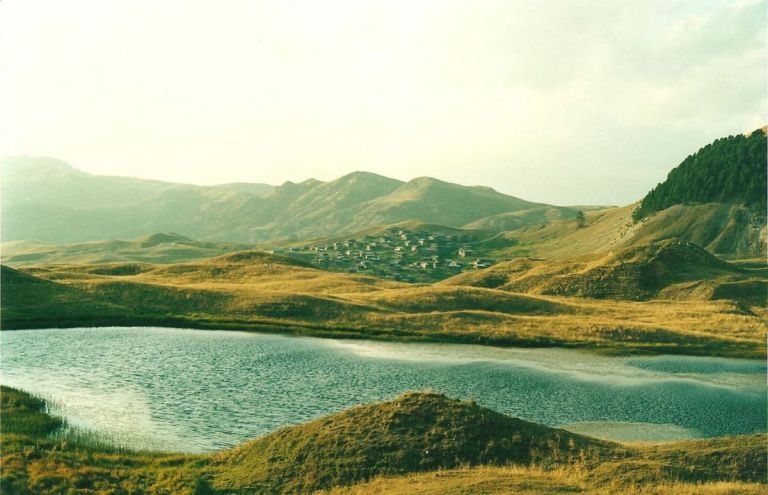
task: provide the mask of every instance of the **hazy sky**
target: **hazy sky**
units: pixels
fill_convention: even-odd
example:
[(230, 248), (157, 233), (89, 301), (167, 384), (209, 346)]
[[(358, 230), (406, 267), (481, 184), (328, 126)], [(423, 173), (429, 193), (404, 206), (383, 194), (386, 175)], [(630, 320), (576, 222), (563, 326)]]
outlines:
[(692, 151), (718, 137), (760, 127), (767, 122), (766, 4), (763, 0), (449, 1), (333, 1), (5, 0), (0, 3), (0, 154), (52, 155), (91, 173), (135, 176), (204, 184), (240, 181), (278, 183), (315, 177), (326, 181), (355, 170), (367, 170), (402, 179), (428, 175), (459, 183), (489, 185), (507, 194), (558, 204), (593, 203), (625, 204), (638, 199)]

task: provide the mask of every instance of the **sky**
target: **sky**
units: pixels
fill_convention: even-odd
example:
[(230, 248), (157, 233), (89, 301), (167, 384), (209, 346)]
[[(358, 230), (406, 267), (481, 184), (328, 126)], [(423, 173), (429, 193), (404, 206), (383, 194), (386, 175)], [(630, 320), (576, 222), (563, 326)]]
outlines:
[(768, 63), (766, 2), (759, 0), (552, 0), (545, 2), (505, 0), (270, 1), (150, 0), (3, 0), (0, 4), (0, 155), (24, 154), (57, 157), (89, 173), (132, 176), (198, 184), (330, 180), (359, 169), (405, 180), (426, 175), (466, 185), (485, 185), (522, 198), (556, 204), (628, 204), (640, 198), (689, 154), (716, 138), (759, 128), (768, 122)]

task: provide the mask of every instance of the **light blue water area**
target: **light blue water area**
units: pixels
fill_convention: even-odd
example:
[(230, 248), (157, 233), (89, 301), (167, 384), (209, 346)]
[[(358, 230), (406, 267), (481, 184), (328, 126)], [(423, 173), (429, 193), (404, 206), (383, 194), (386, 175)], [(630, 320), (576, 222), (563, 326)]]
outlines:
[(55, 404), (54, 410), (75, 426), (102, 434), (118, 444), (138, 448), (200, 452), (225, 448), (289, 424), (295, 424), (359, 404), (392, 398), (408, 390), (434, 389), (455, 398), (475, 398), (481, 405), (528, 420), (619, 440), (667, 440), (748, 433), (767, 430), (766, 364), (761, 361), (671, 356), (649, 357), (605, 357), (579, 351), (559, 349), (516, 349), (447, 344), (391, 343), (304, 338), (240, 332), (150, 328), (103, 328), (91, 329), (0, 331), (0, 382), (43, 396)]

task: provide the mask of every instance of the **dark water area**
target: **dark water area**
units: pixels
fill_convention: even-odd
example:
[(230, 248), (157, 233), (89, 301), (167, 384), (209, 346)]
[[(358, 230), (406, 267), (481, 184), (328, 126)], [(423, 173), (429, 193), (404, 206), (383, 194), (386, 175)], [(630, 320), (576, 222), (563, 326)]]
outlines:
[(474, 398), (480, 404), (523, 419), (617, 440), (660, 441), (749, 433), (767, 430), (766, 363), (762, 361), (675, 356), (637, 357), (606, 357), (570, 349), (522, 349), (450, 344), (389, 343), (292, 337), (241, 332), (148, 328), (99, 328), (0, 332), (0, 381), (51, 400), (53, 412), (62, 416), (76, 429), (89, 431), (121, 446), (175, 451), (204, 452), (228, 447), (286, 425), (299, 423), (355, 405), (393, 398), (406, 391), (430, 389), (463, 399)]

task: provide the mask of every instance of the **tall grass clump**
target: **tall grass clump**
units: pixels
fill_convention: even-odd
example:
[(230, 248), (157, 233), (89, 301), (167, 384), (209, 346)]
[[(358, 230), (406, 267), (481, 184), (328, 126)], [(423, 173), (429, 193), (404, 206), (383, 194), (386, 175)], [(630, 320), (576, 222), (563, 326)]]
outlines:
[(46, 436), (63, 428), (64, 422), (59, 418), (47, 414), (47, 406), (45, 401), (41, 398), (26, 394), (5, 386), (0, 386), (0, 431), (3, 435), (10, 434), (37, 436)]

